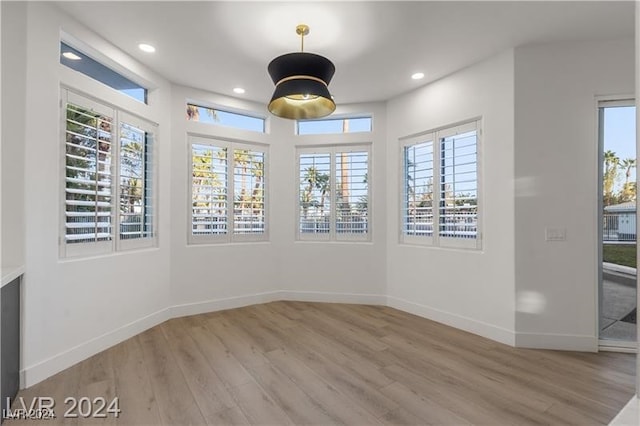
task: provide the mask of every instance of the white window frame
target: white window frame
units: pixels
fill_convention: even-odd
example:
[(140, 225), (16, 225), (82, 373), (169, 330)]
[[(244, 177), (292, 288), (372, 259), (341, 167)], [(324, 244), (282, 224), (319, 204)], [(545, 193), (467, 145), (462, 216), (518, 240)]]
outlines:
[(188, 98), (185, 104), (185, 110), (190, 106), (194, 106), (198, 108), (202, 108), (225, 113), (232, 114), (249, 118), (257, 119), (262, 121), (262, 131), (249, 129), (239, 126), (234, 126), (227, 124), (215, 123), (217, 122), (212, 123), (205, 121), (197, 121), (186, 119), (187, 123), (200, 123), (206, 126), (210, 126), (225, 129), (233, 129), (254, 134), (269, 134), (268, 127), (268, 117), (255, 112), (222, 106), (203, 101), (198, 101)]
[[(374, 122), (372, 114), (365, 114), (363, 115), (332, 116), (328, 117), (330, 118), (315, 119), (297, 120), (295, 124), (295, 135), (302, 137), (320, 135), (343, 135), (365, 133), (372, 133), (374, 130)], [(318, 122), (341, 121), (344, 127), (344, 122), (350, 120), (357, 120), (360, 119), (370, 119), (370, 129), (362, 131), (351, 131), (345, 132), (344, 130), (335, 132), (333, 131), (313, 133), (300, 133), (300, 124), (310, 122)]]
[[(188, 154), (187, 158), (189, 175), (187, 193), (189, 198), (187, 204), (188, 232), (187, 239), (189, 245), (206, 244), (260, 242), (269, 241), (269, 153), (268, 146), (264, 144), (243, 141), (229, 140), (221, 138), (188, 134)], [(226, 200), (227, 210), (227, 232), (223, 234), (194, 235), (192, 231), (193, 215), (192, 203), (193, 185), (193, 145), (206, 145), (227, 149), (227, 196)], [(234, 234), (234, 223), (235, 219), (234, 210), (234, 175), (235, 165), (234, 150), (248, 150), (260, 152), (264, 155), (263, 177), (264, 181), (264, 194), (263, 198), (265, 219), (264, 232), (248, 234)]]
[[(400, 139), (400, 153), (399, 157), (400, 163), (400, 205), (399, 228), (400, 243), (418, 245), (447, 248), (482, 250), (483, 213), (482, 166), (482, 130), (481, 119), (475, 119), (459, 124), (440, 128)], [(440, 209), (441, 193), (439, 185), (441, 174), (441, 147), (445, 138), (476, 130), (476, 147), (477, 201), (477, 229), (476, 238), (445, 237), (440, 235)], [(405, 148), (427, 142), (432, 142), (433, 162), (433, 200), (432, 204), (433, 224), (433, 229), (431, 236), (406, 235), (405, 230), (405, 196), (406, 189)]]
[[(349, 144), (314, 146), (300, 146), (296, 147), (296, 168), (295, 172), (296, 192), (295, 206), (296, 212), (295, 233), (297, 241), (317, 241), (328, 242), (332, 241), (343, 242), (368, 242), (372, 240), (372, 226), (373, 222), (372, 213), (372, 198), (371, 183), (373, 182), (372, 169), (372, 154), (371, 143), (365, 143), (363, 144)], [(367, 233), (340, 233), (336, 232), (337, 223), (336, 204), (336, 153), (367, 152)], [(331, 190), (330, 216), (329, 233), (300, 233), (300, 201), (301, 197), (300, 188), (300, 157), (305, 154), (328, 154), (330, 157), (330, 172), (329, 183)]]
[[(152, 236), (148, 237), (128, 239), (120, 239), (120, 228), (121, 224), (118, 218), (118, 237), (116, 241), (116, 251), (146, 248), (155, 246), (157, 233), (157, 216), (158, 212), (157, 205), (158, 169), (156, 160), (157, 156), (157, 127), (145, 120), (139, 118), (128, 113), (122, 111), (118, 113), (118, 125), (117, 129), (118, 155), (116, 166), (116, 177), (118, 180), (116, 184), (116, 198), (115, 202), (119, 207), (120, 193), (120, 172), (119, 168), (120, 162), (120, 123), (126, 123), (144, 131), (152, 138), (151, 145), (151, 180), (152, 202), (151, 206), (152, 212)], [(148, 167), (147, 161), (143, 161), (143, 167)], [(145, 218), (143, 214), (142, 219), (144, 223)], [(119, 211), (115, 211), (117, 216)], [(142, 180), (144, 181), (144, 172)]]
[[(98, 101), (64, 87), (61, 89), (60, 116), (60, 189), (61, 198), (60, 207), (59, 254), (61, 258), (84, 257), (107, 254), (120, 251), (148, 248), (157, 246), (158, 203), (157, 198), (158, 190), (157, 179), (158, 125), (121, 110), (104, 102)], [(110, 167), (111, 183), (111, 232), (109, 241), (74, 243), (67, 243), (65, 238), (66, 232), (66, 155), (67, 107), (69, 103), (112, 117), (111, 145), (111, 163)], [(152, 234), (148, 237), (129, 239), (120, 239), (120, 217), (119, 213), (120, 191), (120, 126), (121, 122), (135, 126), (151, 135), (153, 139), (151, 145), (151, 151), (152, 211)]]

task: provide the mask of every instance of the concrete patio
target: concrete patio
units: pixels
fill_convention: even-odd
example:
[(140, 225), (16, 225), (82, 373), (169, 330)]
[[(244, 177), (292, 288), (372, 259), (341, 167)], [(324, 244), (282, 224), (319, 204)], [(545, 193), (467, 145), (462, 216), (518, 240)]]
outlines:
[(605, 340), (630, 341), (636, 341), (637, 337), (636, 324), (636, 269), (608, 263), (603, 263), (603, 288), (602, 315), (600, 339)]

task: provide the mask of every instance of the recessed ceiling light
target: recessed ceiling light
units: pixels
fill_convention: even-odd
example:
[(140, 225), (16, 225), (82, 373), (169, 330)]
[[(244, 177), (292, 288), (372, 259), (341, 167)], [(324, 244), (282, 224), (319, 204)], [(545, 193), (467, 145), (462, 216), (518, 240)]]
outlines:
[(244, 89), (240, 87), (237, 87), (233, 89), (233, 92), (237, 94), (243, 94), (245, 93), (245, 89)]
[(411, 78), (415, 80), (418, 80), (424, 78), (425, 74), (421, 72), (417, 72), (417, 73), (412, 74)]
[(66, 58), (72, 60), (81, 60), (82, 58), (74, 53), (70, 51), (66, 51), (68, 52), (63, 52), (62, 55)]
[(154, 46), (148, 44), (142, 43), (138, 45), (139, 49), (147, 53), (154, 53), (156, 50)]

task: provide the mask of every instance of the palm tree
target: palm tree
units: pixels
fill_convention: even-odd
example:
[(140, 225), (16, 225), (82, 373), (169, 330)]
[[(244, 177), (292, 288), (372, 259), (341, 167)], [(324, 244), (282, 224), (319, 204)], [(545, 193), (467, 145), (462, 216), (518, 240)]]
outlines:
[(626, 186), (629, 182), (631, 174), (631, 170), (636, 167), (637, 162), (636, 159), (628, 158), (623, 160), (620, 164), (620, 165), (625, 171), (625, 184)]
[(305, 218), (307, 215), (307, 209), (313, 202), (313, 191), (316, 190), (320, 191), (320, 203), (315, 205), (320, 208), (320, 215), (324, 216), (324, 206), (327, 195), (330, 193), (329, 175), (325, 173), (320, 173), (315, 166), (310, 166), (305, 171), (304, 179), (307, 183), (307, 186), (301, 195), (301, 203)]
[(329, 177), (327, 174), (318, 174), (316, 181), (316, 188), (321, 192), (320, 211), (321, 216), (324, 216), (324, 206), (327, 194), (329, 194), (330, 190)]
[(630, 201), (636, 198), (635, 184), (634, 186), (630, 181), (632, 169), (636, 167), (637, 163), (636, 159), (628, 158), (620, 162), (620, 166), (625, 172), (625, 182), (622, 189), (621, 194), (621, 201)]
[(614, 203), (614, 196), (613, 191), (617, 175), (620, 160), (614, 152), (608, 149), (604, 154), (603, 190), (603, 203), (605, 207)]
[(301, 194), (301, 200), (300, 200), (303, 211), (303, 215), (305, 219), (308, 217), (308, 208), (310, 207), (312, 200), (312, 194), (318, 174), (317, 168), (313, 166), (309, 166), (305, 171), (304, 179), (307, 183), (307, 186)]

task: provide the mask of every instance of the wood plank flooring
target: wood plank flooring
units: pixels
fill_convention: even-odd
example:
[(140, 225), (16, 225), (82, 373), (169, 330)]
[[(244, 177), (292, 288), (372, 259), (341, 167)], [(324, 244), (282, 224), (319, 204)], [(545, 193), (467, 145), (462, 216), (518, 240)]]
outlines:
[[(70, 368), (18, 394), (29, 403), (36, 396), (55, 397), (57, 418), (43, 424), (202, 425), (308, 425), (376, 425), (381, 424), (446, 425), (607, 424), (635, 393), (635, 355), (606, 353), (595, 354), (516, 349), (387, 307), (323, 303), (278, 302), (170, 320)], [(65, 397), (119, 398), (120, 417), (116, 418), (63, 418)], [(31, 421), (9, 420), (5, 425), (38, 424)]]

